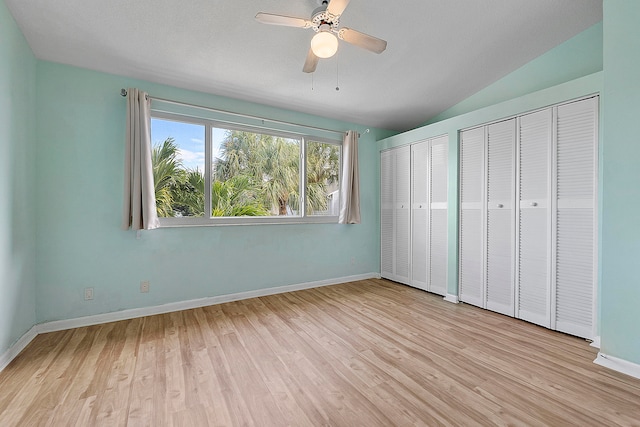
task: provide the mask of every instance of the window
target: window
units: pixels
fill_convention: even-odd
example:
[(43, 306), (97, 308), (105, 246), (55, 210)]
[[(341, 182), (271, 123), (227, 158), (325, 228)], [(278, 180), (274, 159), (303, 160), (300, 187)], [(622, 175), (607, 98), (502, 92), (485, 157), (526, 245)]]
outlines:
[(157, 212), (163, 226), (180, 225), (234, 224), (297, 222), (337, 222), (339, 211), (339, 193), (341, 141), (328, 140), (257, 127), (245, 126), (154, 111), (151, 122), (152, 156)]
[(306, 147), (306, 177), (307, 211), (308, 215), (321, 216), (339, 216), (339, 187), (340, 157), (340, 146), (334, 144), (315, 141), (308, 141)]

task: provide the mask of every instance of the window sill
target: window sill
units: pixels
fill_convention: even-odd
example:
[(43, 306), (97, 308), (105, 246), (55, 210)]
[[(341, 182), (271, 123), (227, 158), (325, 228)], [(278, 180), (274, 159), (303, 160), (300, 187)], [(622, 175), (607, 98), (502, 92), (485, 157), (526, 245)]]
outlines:
[(160, 224), (160, 228), (185, 227), (219, 226), (260, 225), (276, 225), (299, 224), (338, 224), (338, 216), (322, 216), (300, 217), (284, 217), (270, 216), (268, 217), (229, 217), (207, 218), (200, 217), (182, 218), (159, 218)]

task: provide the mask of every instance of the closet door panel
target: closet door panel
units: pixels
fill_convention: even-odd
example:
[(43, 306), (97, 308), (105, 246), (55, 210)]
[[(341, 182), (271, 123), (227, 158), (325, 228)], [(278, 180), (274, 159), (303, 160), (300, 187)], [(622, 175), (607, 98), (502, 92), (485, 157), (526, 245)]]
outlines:
[(381, 219), (381, 276), (385, 278), (393, 279), (394, 273), (393, 265), (394, 251), (394, 159), (393, 152), (390, 150), (381, 152), (380, 157)]
[(430, 210), (429, 217), (430, 221), (429, 228), (429, 291), (441, 295), (447, 295), (448, 242), (448, 140), (448, 135), (432, 140), (430, 144), (429, 168), (430, 174)]
[(560, 331), (587, 338), (593, 338), (592, 324), (593, 314), (593, 251), (594, 243), (592, 234), (594, 218), (592, 212), (587, 209), (559, 209), (557, 217), (558, 234), (557, 239), (556, 284), (555, 296), (556, 300), (556, 309), (555, 316), (556, 322), (555, 329)]
[(547, 226), (548, 218), (544, 209), (523, 209), (520, 214), (519, 223), (518, 280), (518, 293), (516, 317), (546, 327), (550, 327), (550, 293), (549, 270), (548, 246), (549, 242), (548, 237), (550, 231)]
[(427, 277), (428, 261), (427, 248), (428, 221), (426, 209), (414, 209), (412, 215), (411, 242), (412, 240), (411, 260), (411, 270), (412, 268), (411, 282), (412, 286), (428, 291)]
[(483, 239), (482, 233), (483, 227), (483, 221), (481, 209), (468, 209), (461, 211), (460, 217), (460, 231), (459, 282), (459, 297), (461, 301), (484, 308), (484, 284)]
[(395, 223), (394, 231), (395, 233), (395, 270), (396, 280), (406, 284), (410, 284), (410, 212), (410, 146), (405, 146), (395, 150)]
[[(430, 190), (431, 194), (430, 197), (432, 204), (435, 204), (437, 208), (445, 208), (448, 200), (448, 136), (445, 136), (435, 139), (431, 142), (430, 165)], [(443, 204), (440, 206), (436, 205)]]
[(557, 183), (555, 225), (555, 274), (554, 289), (552, 295), (555, 301), (555, 310), (553, 318), (557, 330), (587, 338), (594, 338), (594, 300), (597, 259), (595, 255), (596, 247), (596, 224), (595, 209), (597, 166), (597, 115), (598, 97), (563, 105), (557, 107), (557, 116), (556, 177)]
[(447, 248), (447, 210), (439, 209), (441, 210), (434, 210), (431, 215), (430, 254), (429, 272), (430, 286), (429, 290), (434, 293), (445, 296), (447, 292), (448, 246)]
[(396, 269), (395, 273), (397, 282), (398, 281), (409, 285), (410, 269), (410, 240), (409, 236), (410, 232), (410, 212), (408, 208), (397, 210), (396, 223), (395, 229), (396, 235)]
[(520, 117), (518, 155), (518, 231), (517, 284), (516, 317), (550, 328), (551, 323), (550, 240), (550, 177), (552, 126), (552, 108)]
[(486, 308), (507, 315), (513, 316), (513, 255), (512, 210), (506, 210), (488, 209), (487, 232), (486, 296)]
[(428, 213), (429, 195), (429, 159), (429, 142), (422, 142), (411, 146), (411, 207), (412, 211), (411, 216), (412, 225), (411, 234), (411, 263), (412, 269), (411, 284), (416, 287), (425, 290), (429, 290), (428, 283), (428, 247), (429, 225)]
[(486, 251), (486, 308), (510, 316), (514, 315), (514, 183), (515, 131), (515, 118), (487, 126), (487, 228)]
[(459, 245), (459, 297), (461, 301), (485, 308), (484, 297), (484, 263), (483, 236), (485, 231), (483, 210), (484, 200), (484, 163), (484, 152), (485, 128), (477, 128), (461, 132), (460, 137), (460, 214)]

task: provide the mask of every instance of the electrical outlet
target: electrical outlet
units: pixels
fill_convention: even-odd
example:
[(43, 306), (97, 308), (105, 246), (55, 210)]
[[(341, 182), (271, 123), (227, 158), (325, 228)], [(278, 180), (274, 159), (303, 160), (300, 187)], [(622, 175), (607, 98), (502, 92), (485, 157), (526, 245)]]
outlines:
[(141, 281), (140, 284), (140, 292), (143, 293), (148, 293), (149, 291), (150, 285), (149, 281)]
[(86, 287), (84, 291), (84, 299), (87, 300), (93, 300), (94, 298), (94, 288), (92, 287)]

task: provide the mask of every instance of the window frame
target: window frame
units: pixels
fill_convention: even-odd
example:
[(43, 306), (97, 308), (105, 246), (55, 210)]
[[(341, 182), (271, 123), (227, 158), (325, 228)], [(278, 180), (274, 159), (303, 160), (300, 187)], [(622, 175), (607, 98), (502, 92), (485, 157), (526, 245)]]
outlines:
[[(297, 132), (236, 122), (157, 110), (151, 109), (151, 119), (165, 120), (204, 126), (205, 139), (204, 144), (205, 161), (204, 165), (205, 193), (205, 203), (204, 210), (209, 212), (209, 216), (195, 217), (159, 217), (160, 228), (175, 227), (210, 226), (254, 225), (293, 224), (311, 224), (338, 223), (339, 215), (309, 215), (307, 211), (307, 143), (313, 142), (339, 146), (339, 161), (338, 184), (342, 182), (342, 171), (343, 141)], [(212, 173), (213, 128), (235, 131), (249, 132), (297, 140), (300, 148), (299, 159), (299, 187), (301, 195), (299, 215), (285, 216), (265, 216), (211, 217), (211, 203)]]

